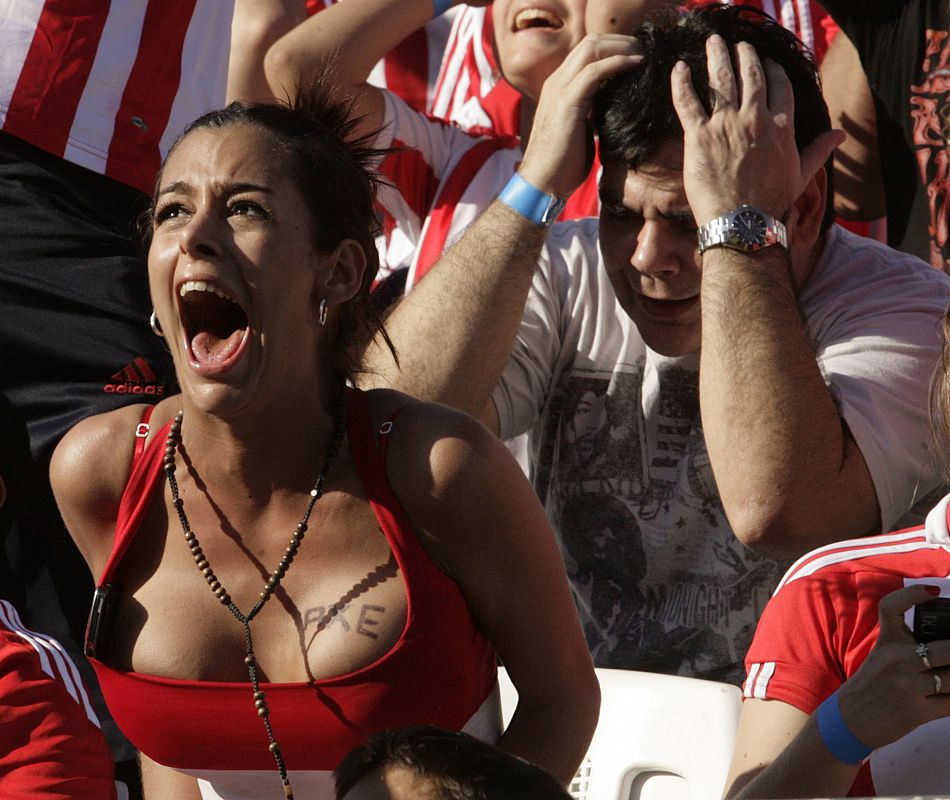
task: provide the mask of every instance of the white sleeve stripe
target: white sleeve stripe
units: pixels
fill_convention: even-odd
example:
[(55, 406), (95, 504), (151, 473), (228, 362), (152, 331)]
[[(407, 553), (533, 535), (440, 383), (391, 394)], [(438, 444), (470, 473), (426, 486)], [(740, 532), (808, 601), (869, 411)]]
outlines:
[(823, 566), (837, 563), (854, 558), (868, 557), (877, 553), (886, 554), (912, 551), (916, 548), (934, 549), (941, 543), (929, 541), (925, 531), (919, 530), (883, 535), (860, 539), (844, 540), (817, 548), (798, 559), (788, 570), (776, 588), (776, 592), (789, 582), (803, 575), (811, 575), (815, 570), (814, 565)]
[(766, 695), (769, 682), (774, 674), (776, 666), (776, 662), (764, 662), (760, 670), (753, 689), (752, 696), (757, 699), (766, 699)]
[[(799, 576), (799, 571), (804, 569), (824, 554), (845, 554), (846, 558), (873, 555), (873, 543), (876, 543), (880, 553), (905, 552), (912, 550), (913, 546), (897, 550), (887, 549), (894, 545), (918, 540), (918, 546), (933, 549), (937, 546), (943, 546), (950, 550), (950, 531), (947, 524), (948, 512), (950, 508), (950, 495), (946, 495), (930, 511), (927, 515), (924, 527), (911, 530), (865, 538), (845, 540), (825, 545), (806, 554), (793, 563), (776, 589), (776, 593), (786, 583)], [(834, 563), (842, 559), (836, 559), (826, 563)]]
[(31, 631), (24, 626), (15, 608), (8, 601), (0, 600), (0, 623), (17, 635), (33, 648), (37, 655), (42, 669), (51, 679), (60, 681), (75, 702), (83, 707), (87, 717), (96, 727), (101, 727), (98, 717), (92, 707), (77, 667), (60, 643), (52, 637)]
[(743, 686), (743, 698), (752, 698), (752, 688), (760, 668), (761, 667), (761, 663), (753, 663), (750, 668), (745, 682)]
[(942, 545), (922, 540), (919, 531), (914, 537), (918, 541), (882, 546), (875, 546), (842, 550), (819, 557), (800, 567), (792, 575), (789, 571), (776, 589), (775, 594), (788, 583), (797, 579), (811, 576), (822, 568), (844, 562), (853, 561), (876, 556), (913, 552), (919, 550), (931, 550), (940, 549)]

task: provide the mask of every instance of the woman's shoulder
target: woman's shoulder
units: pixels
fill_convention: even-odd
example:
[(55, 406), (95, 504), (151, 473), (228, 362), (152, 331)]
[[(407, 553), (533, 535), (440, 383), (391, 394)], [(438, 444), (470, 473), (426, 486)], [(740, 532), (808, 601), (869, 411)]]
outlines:
[(523, 473), (501, 441), (481, 423), (465, 413), (441, 404), (421, 401), (391, 390), (375, 390), (367, 392), (371, 421), (377, 431), (389, 420), (393, 426), (387, 429), (387, 477), (402, 505), (419, 528), (440, 527), (444, 530), (454, 527), (461, 509), (484, 502), (485, 492), (497, 492), (499, 482), (511, 485), (512, 481), (524, 480)]
[[(50, 466), (50, 481), (59, 509), (67, 528), (88, 561), (93, 558), (102, 539), (111, 538), (121, 498), (131, 469), (137, 434), (145, 439), (140, 425), (147, 405), (135, 404), (84, 419), (75, 425), (62, 439), (55, 449)], [(172, 405), (167, 399), (153, 410), (148, 441), (170, 416)]]
[(490, 451), (501, 445), (498, 439), (481, 423), (466, 413), (442, 404), (419, 400), (396, 390), (384, 389), (374, 389), (363, 392), (372, 428), (377, 431), (388, 422), (392, 423), (391, 429), (387, 428), (391, 435), (390, 448), (395, 448), (402, 458), (411, 458), (415, 455), (431, 463), (430, 458), (433, 449), (458, 452), (470, 450), (481, 452)]

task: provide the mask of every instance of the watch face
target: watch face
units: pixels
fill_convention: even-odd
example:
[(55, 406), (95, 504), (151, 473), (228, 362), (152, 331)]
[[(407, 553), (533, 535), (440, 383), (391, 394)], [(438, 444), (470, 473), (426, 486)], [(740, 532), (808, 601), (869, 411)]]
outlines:
[(767, 222), (759, 213), (751, 209), (742, 209), (734, 215), (731, 228), (731, 232), (737, 240), (740, 245), (748, 247), (762, 246), (766, 242), (767, 232)]

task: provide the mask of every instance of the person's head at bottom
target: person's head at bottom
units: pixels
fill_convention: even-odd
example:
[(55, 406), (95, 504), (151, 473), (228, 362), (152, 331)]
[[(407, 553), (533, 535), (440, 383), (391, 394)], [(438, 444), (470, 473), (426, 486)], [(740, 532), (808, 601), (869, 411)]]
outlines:
[(570, 795), (544, 770), (467, 734), (430, 725), (384, 731), (374, 736), (346, 756), (335, 772), (337, 800), (569, 800)]

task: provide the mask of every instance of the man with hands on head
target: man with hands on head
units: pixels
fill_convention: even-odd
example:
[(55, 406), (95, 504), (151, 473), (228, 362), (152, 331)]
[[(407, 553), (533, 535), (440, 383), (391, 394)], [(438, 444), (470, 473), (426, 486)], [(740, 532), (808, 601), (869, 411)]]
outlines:
[[(617, 35), (587, 36), (545, 83), (524, 161), (512, 183), (418, 286), (392, 311), (387, 324), (401, 354), (401, 370), (375, 347), (376, 380), (468, 410), (505, 437), (533, 429), (533, 480), (557, 533), (595, 664), (738, 681), (754, 625), (782, 570), (780, 563), (827, 541), (885, 530), (935, 484), (928, 453), (927, 384), (939, 351), (939, 320), (950, 296), (948, 282), (920, 262), (831, 226), (826, 163), (841, 135), (831, 131), (813, 64), (792, 35), (751, 8), (710, 6), (639, 29), (636, 41)], [(547, 227), (554, 208), (583, 179), (591, 103), (603, 159), (601, 219)], [(594, 525), (576, 510), (591, 499), (605, 510)]]

